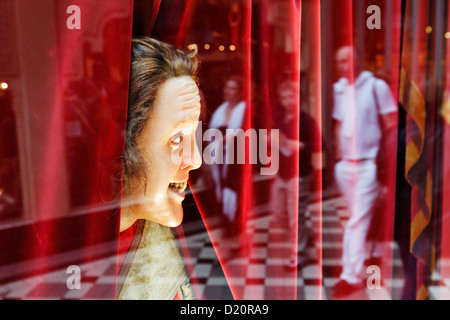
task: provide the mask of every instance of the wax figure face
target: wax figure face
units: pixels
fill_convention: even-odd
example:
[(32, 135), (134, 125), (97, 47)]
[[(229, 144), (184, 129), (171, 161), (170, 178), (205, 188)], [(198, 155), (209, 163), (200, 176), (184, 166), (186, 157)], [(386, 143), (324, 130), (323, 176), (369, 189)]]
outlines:
[[(195, 163), (194, 159), (201, 159), (201, 157), (194, 157), (194, 153), (198, 152), (195, 141), (195, 135), (201, 110), (200, 103), (199, 89), (193, 79), (188, 76), (184, 76), (169, 79), (158, 89), (152, 112), (144, 127), (142, 132), (137, 140), (137, 145), (144, 162), (144, 169), (146, 177), (146, 183), (133, 192), (132, 196), (134, 203), (131, 204), (127, 219), (143, 219), (150, 220), (169, 227), (176, 227), (182, 222), (183, 214), (182, 204), (190, 170), (197, 169), (202, 163)], [(181, 150), (182, 156), (178, 162), (174, 160), (173, 154), (180, 154)], [(192, 150), (186, 150), (186, 141), (189, 141), (188, 146)]]

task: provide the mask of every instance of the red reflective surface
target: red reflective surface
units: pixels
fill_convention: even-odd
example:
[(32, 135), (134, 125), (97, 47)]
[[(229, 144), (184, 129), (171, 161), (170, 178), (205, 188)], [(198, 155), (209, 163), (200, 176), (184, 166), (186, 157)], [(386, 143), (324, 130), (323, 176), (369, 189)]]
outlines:
[[(0, 100), (1, 106), (0, 147), (0, 299), (116, 299), (118, 275), (140, 224), (119, 234), (124, 149), (127, 114), (131, 38), (149, 36), (182, 48), (197, 49), (201, 64), (198, 76), (202, 108), (199, 148), (204, 158), (202, 167), (190, 174), (182, 225), (173, 230), (196, 299), (272, 299), (276, 300), (387, 299), (448, 299), (449, 255), (447, 236), (449, 153), (450, 33), (449, 1), (377, 0), (278, 0), (262, 1), (240, 0), (140, 1), (76, 2), (80, 11), (68, 11), (71, 1), (3, 1), (0, 5)], [(221, 153), (234, 155), (235, 163), (209, 164), (205, 157), (218, 140), (209, 139), (208, 133), (222, 133)], [(381, 167), (367, 146), (384, 136), (387, 159)], [(80, 267), (81, 290), (72, 287), (74, 279), (70, 266)], [(343, 279), (359, 282), (356, 290), (334, 286)], [(226, 138), (227, 128), (244, 136)], [(354, 50), (339, 57), (340, 49), (351, 46)], [(78, 16), (81, 28), (70, 29)], [(379, 80), (377, 89), (368, 84), (375, 78)], [(384, 172), (382, 182), (375, 172)], [(345, 63), (351, 66), (345, 74)]]

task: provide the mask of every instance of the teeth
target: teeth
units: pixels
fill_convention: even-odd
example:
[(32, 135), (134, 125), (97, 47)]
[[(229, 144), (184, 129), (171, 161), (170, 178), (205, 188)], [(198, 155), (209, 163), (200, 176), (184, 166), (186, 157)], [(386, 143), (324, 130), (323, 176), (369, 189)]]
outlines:
[(181, 193), (184, 191), (187, 186), (187, 183), (185, 182), (181, 182), (183, 183), (170, 183), (169, 187), (175, 191)]

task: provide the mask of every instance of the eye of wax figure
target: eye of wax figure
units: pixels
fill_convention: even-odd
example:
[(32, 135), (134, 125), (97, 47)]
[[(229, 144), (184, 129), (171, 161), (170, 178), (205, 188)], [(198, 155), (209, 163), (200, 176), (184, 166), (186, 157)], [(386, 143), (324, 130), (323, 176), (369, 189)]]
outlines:
[[(132, 233), (130, 246), (119, 273), (118, 299), (189, 299), (193, 298), (188, 276), (172, 228), (180, 225), (183, 219), (182, 203), (190, 171), (198, 168), (201, 164), (194, 161), (196, 152), (195, 135), (201, 110), (199, 91), (196, 81), (196, 73), (199, 65), (196, 51), (186, 52), (154, 39), (142, 38), (132, 41), (130, 84), (124, 168), (123, 191), (120, 225), (121, 236)], [(173, 154), (181, 154), (179, 161), (175, 161)], [(193, 147), (186, 148), (186, 143), (192, 143)]]

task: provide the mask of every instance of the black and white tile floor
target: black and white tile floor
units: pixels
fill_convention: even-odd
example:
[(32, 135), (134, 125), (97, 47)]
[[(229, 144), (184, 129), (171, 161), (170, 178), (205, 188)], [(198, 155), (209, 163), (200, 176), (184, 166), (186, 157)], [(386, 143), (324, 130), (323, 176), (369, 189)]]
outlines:
[[(257, 246), (248, 259), (237, 259), (233, 262), (237, 268), (245, 265), (248, 277), (240, 279), (232, 279), (233, 283), (242, 286), (242, 299), (277, 299), (275, 288), (295, 286), (297, 299), (318, 300), (332, 299), (331, 288), (338, 280), (341, 269), (342, 237), (345, 225), (348, 220), (348, 213), (341, 198), (337, 197), (318, 203), (313, 203), (307, 208), (306, 223), (313, 235), (318, 236), (318, 226), (321, 221), (322, 233), (321, 242), (310, 241), (309, 255), (311, 259), (297, 272), (297, 283), (288, 283), (282, 278), (271, 278), (268, 270), (273, 267), (281, 267), (285, 261), (274, 259), (266, 259), (271, 246), (277, 249), (283, 248), (283, 244), (268, 242), (275, 233), (284, 231), (271, 226), (271, 218), (262, 212), (248, 225), (248, 232), (254, 232), (255, 240), (264, 245)], [(80, 290), (69, 290), (66, 285), (67, 275), (65, 268), (45, 274), (0, 285), (0, 299), (101, 299), (105, 297), (105, 291), (110, 289), (115, 280), (116, 268), (116, 256), (102, 258), (90, 263), (79, 266), (82, 272), (82, 285)], [(207, 232), (191, 221), (184, 228), (191, 254), (190, 261), (194, 267), (196, 278), (193, 285), (198, 298), (218, 300), (225, 300), (234, 299)], [(401, 260), (397, 258), (398, 254), (398, 247), (393, 243), (394, 260), (392, 268), (396, 270), (394, 279), (385, 279), (381, 289), (363, 289), (345, 299), (396, 299), (400, 297), (403, 284)], [(430, 299), (450, 300), (450, 279), (441, 279), (438, 274), (433, 274), (433, 285), (429, 287)], [(450, 268), (450, 261), (439, 261), (440, 268)], [(317, 214), (321, 208), (322, 218)]]

